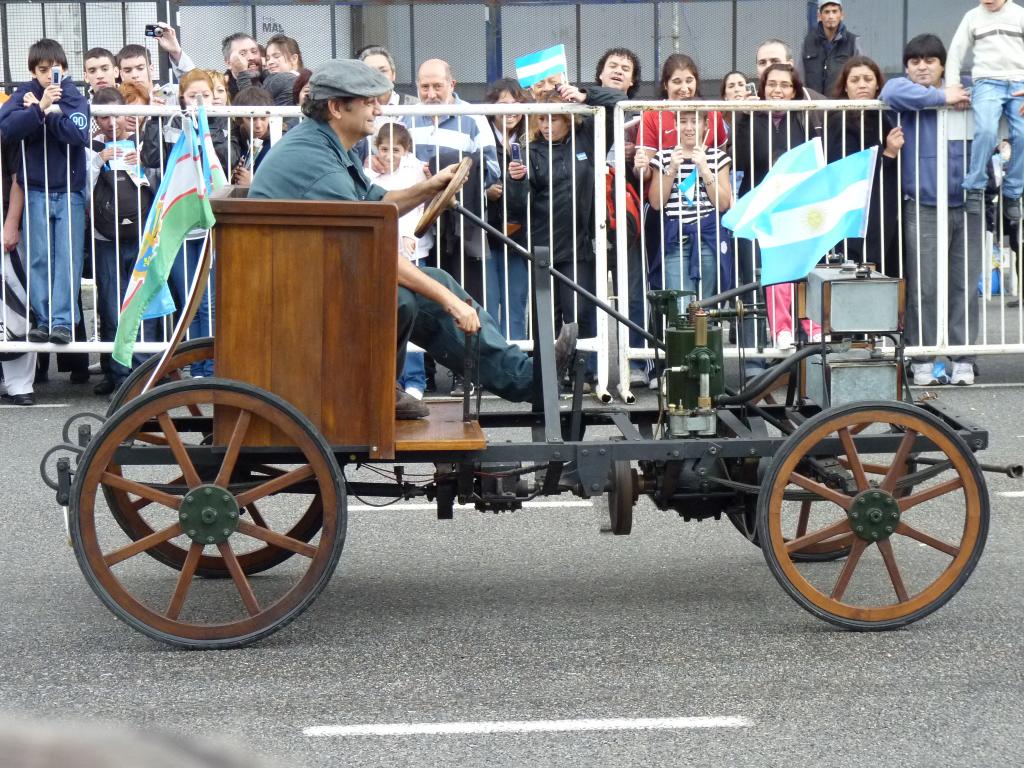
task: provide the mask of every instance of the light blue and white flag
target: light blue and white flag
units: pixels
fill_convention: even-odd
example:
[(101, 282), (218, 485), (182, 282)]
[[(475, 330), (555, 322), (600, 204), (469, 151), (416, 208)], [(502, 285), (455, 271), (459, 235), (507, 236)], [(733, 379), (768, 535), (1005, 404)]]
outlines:
[(550, 48), (515, 59), (516, 76), (521, 86), (527, 88), (553, 75), (567, 73), (567, 61), (564, 44), (559, 44)]
[(687, 201), (688, 205), (692, 207), (696, 204), (696, 200), (698, 177), (696, 168), (695, 167), (687, 177), (677, 184), (677, 189), (680, 197)]
[[(784, 153), (775, 163), (761, 182), (733, 204), (722, 218), (722, 225), (734, 232), (735, 236), (750, 239), (755, 237), (750, 228), (751, 222), (772, 205), (783, 195), (826, 165), (821, 139), (817, 137)], [(736, 151), (744, 151), (743, 147)]]
[(845, 238), (864, 237), (866, 233), (874, 172), (876, 167), (878, 147), (873, 147), (829, 164), (778, 199), (776, 203), (749, 223), (759, 245), (761, 253), (761, 284), (765, 286), (803, 279), (828, 251)]

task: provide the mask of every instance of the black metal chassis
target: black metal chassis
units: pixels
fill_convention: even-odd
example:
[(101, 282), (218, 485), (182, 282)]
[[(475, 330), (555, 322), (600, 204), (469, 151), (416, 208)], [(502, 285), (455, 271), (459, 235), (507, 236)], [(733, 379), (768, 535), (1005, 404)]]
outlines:
[[(455, 451), (401, 452), (386, 462), (370, 458), (369, 445), (331, 446), (340, 467), (367, 464), (387, 464), (402, 467), (411, 464), (445, 465), (447, 475), (457, 477), (457, 498), (487, 505), (473, 487), (473, 475), (483, 465), (523, 465), (546, 472), (544, 486), (531, 497), (557, 494), (569, 490), (584, 498), (605, 493), (609, 488), (611, 470), (616, 462), (681, 462), (688, 460), (770, 459), (789, 436), (769, 430), (772, 419), (795, 427), (822, 410), (817, 406), (760, 405), (755, 412), (745, 405), (718, 409), (720, 436), (683, 439), (657, 439), (654, 435), (659, 414), (656, 409), (595, 408), (561, 414), (562, 427), (567, 436), (574, 430), (579, 439), (542, 439), (545, 428), (543, 415), (531, 412), (480, 413), (477, 417), (483, 430), (530, 428), (534, 439), (527, 441), (491, 442), (483, 451)], [(400, 469), (395, 482), (346, 482), (349, 495), (393, 499), (435, 495), (432, 483), (415, 484), (404, 481)], [(988, 446), (988, 431), (951, 414), (934, 400), (918, 406), (952, 426), (972, 452)], [(116, 451), (113, 461), (123, 466), (175, 463), (171, 450), (164, 446), (125, 444)], [(297, 452), (277, 447), (243, 448), (237, 466), (242, 472), (247, 465), (300, 463)], [(876, 454), (895, 453), (904, 435), (900, 433), (853, 436), (859, 452)], [(221, 446), (191, 446), (187, 450), (197, 469), (219, 467), (225, 449)], [(172, 417), (178, 431), (206, 434), (212, 431), (212, 417)], [(814, 452), (826, 457), (844, 453), (838, 438), (821, 442)], [(614, 434), (585, 439), (588, 428), (613, 427)], [(915, 453), (936, 449), (928, 439), (920, 436), (912, 448)], [(307, 494), (311, 489), (300, 482), (286, 492)], [(509, 500), (494, 499), (499, 509)], [(156, 422), (142, 429), (160, 430)]]

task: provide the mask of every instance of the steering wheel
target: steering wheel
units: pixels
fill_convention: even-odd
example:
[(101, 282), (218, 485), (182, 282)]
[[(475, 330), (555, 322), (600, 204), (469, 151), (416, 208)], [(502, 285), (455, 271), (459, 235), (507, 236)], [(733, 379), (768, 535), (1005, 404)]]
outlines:
[(444, 210), (451, 206), (456, 194), (468, 178), (473, 162), (472, 157), (463, 157), (457, 168), (453, 177), (447, 186), (430, 201), (415, 228), (414, 233), (417, 238), (422, 237), (438, 219)]

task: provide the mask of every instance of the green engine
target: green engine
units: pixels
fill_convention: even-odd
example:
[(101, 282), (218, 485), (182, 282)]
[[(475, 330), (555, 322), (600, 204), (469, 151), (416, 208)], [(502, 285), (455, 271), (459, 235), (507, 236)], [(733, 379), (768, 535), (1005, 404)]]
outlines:
[(725, 392), (722, 325), (712, 320), (712, 315), (720, 315), (719, 310), (710, 313), (692, 301), (683, 312), (682, 307), (692, 292), (673, 290), (649, 292), (649, 298), (656, 314), (664, 318), (664, 337), (666, 353), (662, 392), (665, 398), (665, 422), (667, 426), (667, 438), (681, 438), (691, 436), (714, 436), (717, 432), (717, 417), (713, 405), (714, 399)]

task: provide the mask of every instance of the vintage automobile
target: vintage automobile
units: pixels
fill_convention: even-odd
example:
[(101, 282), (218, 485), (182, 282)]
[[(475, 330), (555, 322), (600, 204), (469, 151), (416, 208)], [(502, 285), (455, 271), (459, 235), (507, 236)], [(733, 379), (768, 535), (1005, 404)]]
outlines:
[[(560, 402), (554, 364), (550, 279), (569, 281), (533, 252), (535, 396), (528, 409), (480, 411), (480, 400), (435, 404), (426, 421), (394, 421), (397, 210), (392, 204), (247, 200), (241, 190), (230, 190), (216, 201), (216, 338), (177, 343), (133, 372), (103, 416), (77, 415), (64, 426), (64, 441), (43, 458), (43, 475), (66, 510), (70, 539), (87, 582), (113, 614), (146, 635), (177, 646), (211, 649), (239, 646), (264, 638), (297, 618), (325, 588), (342, 555), (350, 496), (396, 500), (423, 497), (436, 503), (438, 519), (451, 519), (456, 501), (484, 511), (512, 511), (535, 497), (570, 493), (587, 498), (607, 496), (609, 531), (629, 535), (640, 495), (686, 522), (725, 518), (761, 550), (772, 574), (797, 604), (842, 629), (881, 630), (903, 627), (939, 609), (966, 583), (984, 548), (990, 520), (984, 469), (1020, 475), (1020, 467), (985, 467), (974, 455), (988, 444), (985, 429), (947, 414), (935, 401), (912, 402), (902, 368), (903, 283), (856, 264), (817, 267), (804, 286), (803, 312), (822, 326), (825, 342), (807, 344), (736, 393), (726, 387), (722, 320), (740, 321), (764, 310), (740, 299), (752, 285), (701, 301), (670, 291), (651, 294), (663, 330), (651, 339), (663, 355), (664, 374), (657, 407), (584, 406), (579, 364), (568, 405)], [(186, 379), (179, 372), (193, 361), (213, 357), (216, 378)], [(434, 199), (420, 224), (425, 228), (453, 201), (453, 186)], [(377, 481), (347, 477), (357, 466), (375, 471)], [(488, 440), (497, 429), (512, 429), (521, 439)], [(768, 394), (788, 380), (784, 402)], [(621, 323), (630, 321), (601, 302)]]

